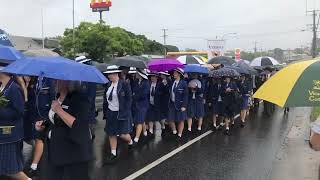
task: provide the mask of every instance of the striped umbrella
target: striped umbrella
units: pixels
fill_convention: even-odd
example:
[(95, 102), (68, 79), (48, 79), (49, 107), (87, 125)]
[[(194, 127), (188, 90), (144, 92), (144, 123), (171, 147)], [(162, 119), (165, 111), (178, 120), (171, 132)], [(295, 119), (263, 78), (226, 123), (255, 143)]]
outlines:
[(205, 64), (202, 59), (196, 56), (188, 55), (183, 55), (185, 56), (181, 56), (176, 59), (183, 64), (201, 64), (201, 65)]
[(255, 59), (251, 62), (250, 66), (256, 67), (259, 66), (270, 66), (279, 65), (279, 62), (273, 58), (271, 57), (259, 57)]
[(261, 87), (254, 95), (254, 97), (268, 101), (278, 105), (281, 107), (297, 107), (316, 106), (320, 106), (320, 78), (319, 74), (320, 70), (320, 60), (310, 60), (308, 61), (303, 61), (298, 63), (292, 64), (284, 68), (272, 76), (268, 81), (264, 83)]

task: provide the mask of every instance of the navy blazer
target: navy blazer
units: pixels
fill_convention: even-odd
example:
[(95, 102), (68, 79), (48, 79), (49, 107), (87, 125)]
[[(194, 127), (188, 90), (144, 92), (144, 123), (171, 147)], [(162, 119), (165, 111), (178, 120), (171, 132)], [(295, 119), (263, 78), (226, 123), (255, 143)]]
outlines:
[[(186, 81), (181, 79), (178, 84), (176, 88), (174, 88), (175, 98), (174, 107), (175, 105), (176, 110), (181, 110), (182, 107), (187, 108), (188, 102), (188, 86)], [(173, 81), (169, 88), (170, 92), (170, 102), (172, 98), (172, 90), (174, 83), (174, 81)]]
[[(206, 95), (208, 103), (213, 103), (218, 101), (219, 100), (219, 96), (221, 96), (221, 98), (224, 90), (224, 85), (223, 83), (210, 83), (210, 84), (207, 91), (207, 95)], [(220, 88), (219, 89), (219, 84), (220, 84)]]
[(24, 137), (23, 126), (24, 101), (24, 98), (18, 85), (11, 79), (3, 91), (4, 95), (5, 98), (9, 100), (8, 106), (4, 107), (0, 107), (0, 126), (13, 126), (9, 132), (6, 132), (4, 128), (0, 128), (0, 144), (16, 142), (20, 140)]
[[(132, 119), (131, 115), (132, 97), (132, 93), (131, 88), (129, 84), (123, 80), (119, 80), (118, 82), (117, 91), (119, 103), (118, 121), (119, 120), (126, 120), (128, 121)], [(108, 103), (106, 95), (107, 92), (109, 87), (111, 86), (112, 82), (109, 82), (106, 86), (104, 94), (103, 103), (103, 112), (104, 114), (103, 119), (107, 119), (106, 114), (107, 116), (108, 104)]]
[[(165, 89), (162, 89), (161, 83), (157, 82), (156, 86), (155, 87), (154, 101), (154, 105), (156, 108), (160, 108), (161, 104), (161, 95), (165, 93), (166, 92), (161, 92)], [(150, 85), (149, 95), (151, 95), (151, 82)]]
[(96, 96), (96, 84), (94, 83), (85, 83), (86, 87), (85, 89), (88, 97), (89, 103), (89, 108), (88, 119), (90, 122), (94, 122), (96, 121), (95, 117), (96, 119), (96, 108), (95, 104)]
[[(195, 90), (195, 98), (198, 103), (201, 102), (203, 103), (204, 93), (205, 87), (205, 83), (204, 85), (203, 81), (198, 80), (201, 82), (201, 88), (198, 88), (198, 86)], [(193, 96), (192, 88), (189, 87), (189, 91), (188, 96), (189, 100), (192, 100)]]
[(243, 84), (242, 81), (239, 81), (238, 83), (238, 87), (241, 95), (244, 96), (251, 93), (252, 89), (252, 86), (250, 82), (246, 80), (245, 80)]
[(148, 108), (150, 100), (150, 82), (147, 80), (142, 80), (140, 84), (136, 81), (134, 82), (134, 86), (132, 92), (133, 92), (132, 94), (133, 104), (135, 108)]
[[(231, 82), (229, 84), (225, 83), (223, 87), (222, 98), (223, 102), (227, 105), (234, 104), (235, 102), (235, 92), (238, 92), (238, 88), (236, 84), (237, 83)], [(225, 91), (229, 88), (233, 91), (229, 92)]]
[(65, 99), (61, 105), (64, 111), (76, 118), (71, 128), (67, 126), (61, 118), (55, 113), (54, 120), (54, 124), (50, 125), (49, 129), (51, 132), (51, 136), (49, 139), (49, 159), (53, 164), (58, 166), (63, 165), (85, 162), (91, 161), (93, 153), (92, 148), (91, 138), (89, 130), (89, 122), (87, 118), (89, 109), (89, 102), (87, 97), (85, 93), (79, 92), (72, 92), (67, 95)]
[(170, 97), (170, 89), (171, 79), (167, 78), (167, 82), (169, 82), (165, 85), (161, 82), (159, 86), (160, 92), (159, 98), (160, 100), (160, 111), (163, 113), (167, 113), (168, 111), (168, 105)]

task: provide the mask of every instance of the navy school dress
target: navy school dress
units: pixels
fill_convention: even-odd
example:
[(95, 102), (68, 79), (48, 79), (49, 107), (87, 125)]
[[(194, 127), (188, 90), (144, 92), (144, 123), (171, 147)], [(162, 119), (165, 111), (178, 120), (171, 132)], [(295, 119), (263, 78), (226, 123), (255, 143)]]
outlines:
[(159, 96), (160, 96), (160, 116), (160, 120), (167, 119), (168, 117), (169, 106), (170, 92), (169, 88), (170, 89), (171, 80), (172, 79), (168, 78), (166, 80), (167, 82), (166, 86), (162, 81), (159, 86), (160, 86), (161, 91), (160, 89), (160, 93), (161, 92)]
[(162, 92), (161, 91), (161, 84), (159, 83), (152, 84), (151, 82), (150, 89), (149, 93), (150, 91), (149, 107), (147, 112), (146, 121), (149, 122), (155, 122), (161, 120), (160, 117), (160, 108), (161, 102), (160, 100)]
[[(232, 118), (235, 116), (236, 109), (237, 103), (235, 101), (235, 93), (238, 89), (235, 83), (233, 82), (229, 82), (231, 83), (225, 83), (223, 89), (222, 98), (224, 106), (224, 117), (231, 119)], [(229, 92), (225, 91), (229, 88), (231, 89), (231, 92)]]
[(96, 116), (96, 108), (95, 104), (96, 96), (96, 84), (94, 83), (85, 83), (86, 87), (85, 89), (88, 97), (89, 103), (89, 108), (88, 119), (90, 123), (91, 124), (95, 124), (97, 123)]
[(53, 99), (54, 101), (55, 95), (55, 91), (54, 87), (53, 80), (46, 78), (45, 77), (42, 81), (42, 87), (39, 87), (39, 84), (37, 79), (32, 80), (27, 88), (28, 90), (28, 103), (27, 101), (25, 105), (24, 122), (24, 135), (25, 140), (30, 140), (35, 138), (40, 139), (44, 138), (43, 137), (39, 132), (35, 130), (35, 124), (37, 121), (44, 120), (48, 120), (48, 115), (50, 108), (50, 106)]
[(6, 86), (2, 92), (5, 98), (9, 100), (8, 105), (4, 107), (0, 107), (0, 168), (0, 175), (15, 174), (23, 170), (22, 142), (23, 136), (24, 136), (23, 129), (23, 124), (24, 102), (24, 98), (20, 89), (18, 85), (11, 79)]
[[(130, 133), (132, 130), (132, 121), (131, 113), (132, 97), (132, 93), (130, 85), (126, 81), (122, 80), (119, 80), (117, 86), (114, 90), (113, 89), (112, 95), (113, 93), (112, 100), (110, 96), (113, 86), (111, 81), (106, 86), (106, 88), (104, 94), (103, 110), (104, 118), (102, 118), (106, 120), (105, 132), (110, 136), (113, 136)], [(118, 104), (119, 107), (115, 109), (113, 105), (114, 103)], [(110, 92), (107, 94), (108, 90)], [(114, 97), (116, 96), (117, 98)], [(118, 102), (113, 102), (116, 101)]]
[(180, 80), (177, 84), (175, 80), (173, 83), (172, 83), (169, 90), (170, 90), (169, 110), (168, 115), (168, 120), (170, 121), (174, 121), (178, 122), (185, 121), (187, 118), (187, 111), (182, 112), (181, 109), (183, 107), (187, 109), (188, 101), (188, 87), (186, 81), (182, 80)]
[(133, 120), (134, 124), (143, 124), (145, 121), (150, 99), (149, 92), (150, 88), (150, 84), (149, 81), (144, 79), (139, 84), (139, 81), (138, 80), (134, 82), (134, 86), (132, 90), (133, 108), (132, 106)]
[(250, 93), (251, 93), (252, 89), (251, 83), (249, 81), (245, 80), (246, 81), (242, 81), (238, 82), (238, 86), (242, 99), (240, 107), (240, 110), (244, 110), (248, 109)]
[[(189, 87), (188, 100), (187, 117), (190, 118), (202, 118), (204, 115), (204, 84), (199, 81), (201, 83), (201, 87), (200, 88), (198, 87), (194, 89), (193, 89)], [(191, 92), (194, 91), (196, 92)]]
[(207, 97), (208, 103), (211, 103), (212, 109), (212, 114), (215, 115), (224, 116), (224, 104), (222, 99), (224, 87), (224, 84), (223, 84), (219, 82), (215, 82), (215, 83), (210, 84), (208, 91)]

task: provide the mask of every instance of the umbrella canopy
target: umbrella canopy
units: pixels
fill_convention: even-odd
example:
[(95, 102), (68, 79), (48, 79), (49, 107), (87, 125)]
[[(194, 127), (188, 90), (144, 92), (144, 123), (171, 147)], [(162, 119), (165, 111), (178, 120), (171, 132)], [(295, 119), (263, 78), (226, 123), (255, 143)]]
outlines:
[(279, 62), (273, 58), (271, 57), (259, 57), (255, 59), (251, 62), (250, 66), (256, 67), (257, 66), (270, 66), (279, 65)]
[(8, 35), (7, 34), (4, 30), (0, 29), (0, 45), (6, 46), (10, 46), (13, 47), (13, 46), (10, 40), (9, 39)]
[(12, 47), (0, 45), (0, 63), (4, 63), (9, 64), (15, 61), (20, 60), (25, 58), (23, 54), (19, 51)]
[(212, 71), (209, 73), (209, 77), (219, 78), (222, 77), (237, 77), (241, 75), (236, 71), (237, 70), (226, 68), (227, 67), (222, 67), (224, 68), (221, 68), (217, 70)]
[(110, 65), (105, 63), (100, 63), (93, 61), (92, 60), (93, 64), (92, 62), (93, 66), (95, 66), (100, 72), (104, 72), (107, 71), (107, 67)]
[(319, 77), (320, 61), (316, 60), (312, 60), (308, 61), (305, 61), (290, 65), (284, 68), (272, 76), (268, 81), (264, 83), (261, 87), (254, 95), (254, 97), (268, 101), (278, 105), (282, 107), (297, 107), (316, 106), (320, 106), (320, 79)]
[(194, 55), (199, 58), (205, 63), (207, 63), (208, 62), (208, 58), (198, 55)]
[(108, 81), (102, 73), (98, 71), (95, 67), (83, 64), (61, 57), (30, 57), (32, 58), (27, 58), (22, 61), (16, 61), (3, 69), (2, 72), (19, 75), (34, 76), (44, 77), (61, 80), (80, 81), (98, 83), (104, 84), (108, 82)]
[(150, 71), (161, 72), (170, 71), (177, 68), (184, 68), (184, 65), (182, 63), (175, 59), (154, 59), (149, 62), (148, 67)]
[(199, 65), (186, 65), (184, 69), (184, 72), (187, 73), (195, 73), (208, 74), (209, 72), (207, 68), (203, 67), (202, 67)]
[(240, 61), (239, 61), (232, 65), (232, 66), (237, 67), (241, 69), (242, 69), (246, 70), (249, 74), (254, 75), (258, 75), (258, 71), (253, 68), (246, 63), (246, 62), (242, 60)]
[(240, 74), (250, 75), (250, 72), (248, 70), (235, 66), (225, 66), (225, 68), (231, 69), (235, 70)]
[(145, 63), (142, 59), (141, 57), (133, 56), (126, 56), (124, 57), (116, 58), (109, 63), (112, 65), (114, 65), (128, 67), (133, 67), (142, 69), (146, 69), (147, 67)]
[(197, 56), (187, 55), (183, 55), (185, 56), (181, 56), (176, 59), (183, 64), (205, 64), (202, 59)]
[(30, 50), (25, 51), (22, 53), (26, 56), (31, 57), (37, 57), (39, 56), (44, 57), (55, 56), (55, 57), (59, 56), (59, 54), (49, 49), (32, 49)]
[(222, 64), (231, 66), (231, 65), (235, 63), (235, 62), (232, 58), (224, 56), (219, 56), (215, 57), (209, 60), (208, 63), (209, 64)]

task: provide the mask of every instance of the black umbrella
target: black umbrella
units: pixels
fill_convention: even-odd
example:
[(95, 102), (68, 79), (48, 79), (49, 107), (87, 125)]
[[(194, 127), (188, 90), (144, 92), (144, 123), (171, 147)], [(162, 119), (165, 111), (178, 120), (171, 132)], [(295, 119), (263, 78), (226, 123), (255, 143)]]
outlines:
[(141, 69), (146, 69), (147, 67), (145, 63), (142, 59), (142, 57), (134, 56), (126, 56), (124, 57), (116, 58), (110, 62), (110, 64), (120, 66), (129, 67), (133, 67)]
[(110, 65), (105, 63), (100, 63), (93, 61), (92, 65), (93, 63), (93, 67), (94, 65), (100, 72), (104, 72), (107, 71), (107, 67)]
[(249, 74), (253, 75), (257, 75), (258, 74), (257, 70), (256, 70), (243, 61), (238, 61), (240, 62), (236, 62), (236, 63), (232, 65), (235, 67), (237, 67), (241, 69), (244, 69), (249, 72)]
[(247, 70), (246, 69), (235, 66), (225, 66), (225, 68), (237, 70), (236, 71), (240, 74), (250, 75), (250, 72)]
[(208, 63), (209, 64), (222, 64), (231, 66), (231, 65), (235, 63), (235, 62), (232, 58), (224, 56), (219, 56), (215, 57), (209, 60)]
[(209, 77), (219, 78), (222, 77), (237, 77), (241, 75), (236, 71), (236, 70), (224, 67), (222, 68), (221, 68), (217, 70), (212, 71), (209, 73)]

